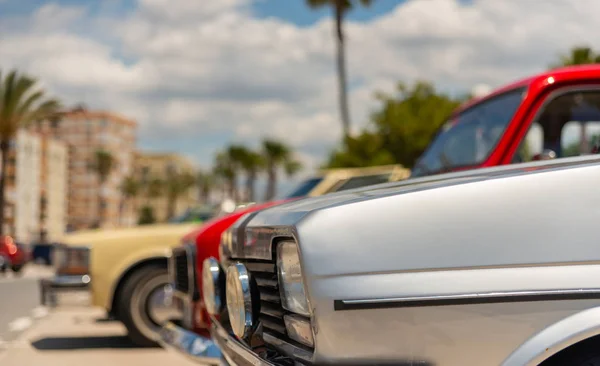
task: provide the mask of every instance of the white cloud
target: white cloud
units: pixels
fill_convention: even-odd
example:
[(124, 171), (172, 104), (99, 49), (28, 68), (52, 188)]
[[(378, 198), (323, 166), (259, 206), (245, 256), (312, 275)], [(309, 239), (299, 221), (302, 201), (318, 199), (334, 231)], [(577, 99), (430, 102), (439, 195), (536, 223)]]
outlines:
[[(281, 137), (300, 150), (299, 156), (310, 166), (316, 166), (325, 152), (339, 140), (341, 128), (338, 113), (332, 24), (329, 18), (307, 27), (299, 27), (282, 20), (255, 18), (249, 8), (251, 0), (196, 1), (139, 0), (136, 11), (123, 17), (106, 19), (93, 18), (84, 7), (65, 7), (52, 4), (41, 7), (19, 26), (2, 28), (0, 43), (0, 67), (20, 67), (37, 76), (68, 103), (86, 102), (91, 107), (108, 108), (137, 119), (140, 123), (142, 143), (166, 136), (173, 140), (197, 135), (198, 149), (181, 152), (195, 155), (205, 166), (212, 157), (202, 146), (215, 146), (214, 135), (222, 136), (223, 142), (243, 140), (254, 146), (262, 136)], [(514, 0), (480, 0), (466, 6), (455, 0), (413, 0), (399, 6), (393, 11), (368, 23), (350, 22), (346, 23), (349, 78), (355, 87), (350, 94), (352, 121), (355, 129), (363, 125), (376, 104), (372, 96), (378, 88), (392, 93), (397, 80), (412, 81), (418, 78), (431, 80), (447, 91), (466, 92), (478, 85), (496, 86), (544, 69), (558, 54), (577, 44), (587, 44), (600, 49), (600, 41), (595, 36), (600, 30), (595, 16), (600, 13), (600, 3), (596, 0), (548, 0), (541, 2)]]

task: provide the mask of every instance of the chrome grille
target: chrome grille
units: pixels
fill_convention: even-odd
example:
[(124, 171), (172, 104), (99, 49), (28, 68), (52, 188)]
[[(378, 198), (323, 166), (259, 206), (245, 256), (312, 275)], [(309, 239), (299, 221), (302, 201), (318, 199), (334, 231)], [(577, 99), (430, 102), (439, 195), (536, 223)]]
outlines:
[(170, 260), (170, 268), (171, 280), (174, 290), (177, 295), (190, 298), (197, 301), (198, 291), (196, 287), (196, 271), (195, 267), (196, 263), (195, 249), (195, 245), (187, 244), (174, 248)]
[(180, 251), (174, 254), (174, 273), (175, 277), (174, 286), (175, 290), (188, 294), (189, 290), (188, 263), (187, 257), (187, 253), (184, 251)]
[(279, 288), (276, 267), (274, 261), (240, 260), (250, 272), (255, 280), (259, 289), (261, 302), (259, 319), (263, 328), (263, 332), (269, 333), (276, 338), (288, 340), (285, 325), (283, 319), (285, 312), (282, 306), (279, 292)]

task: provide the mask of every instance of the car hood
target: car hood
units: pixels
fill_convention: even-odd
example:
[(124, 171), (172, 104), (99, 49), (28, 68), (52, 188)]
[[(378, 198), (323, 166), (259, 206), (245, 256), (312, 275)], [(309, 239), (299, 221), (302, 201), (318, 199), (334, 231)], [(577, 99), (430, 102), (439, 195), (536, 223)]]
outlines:
[(94, 246), (105, 243), (118, 241), (125, 244), (129, 240), (140, 239), (146, 237), (152, 237), (163, 236), (167, 237), (174, 236), (180, 237), (193, 229), (198, 227), (198, 223), (179, 223), (177, 224), (163, 224), (145, 225), (127, 228), (109, 229), (100, 229), (86, 230), (65, 234), (60, 242), (67, 245), (75, 246), (79, 245)]
[[(532, 195), (526, 183), (537, 179), (527, 179), (530, 172), (551, 170), (598, 163), (600, 159), (596, 156), (489, 168), (410, 179), (401, 182), (384, 184), (287, 203), (252, 214), (237, 228), (240, 239), (232, 248), (232, 257), (271, 260), (273, 252), (271, 246), (275, 239), (285, 237), (298, 239), (303, 257), (314, 258), (315, 272), (325, 276), (336, 268), (325, 263), (333, 257), (346, 256), (345, 269), (351, 272), (358, 268), (369, 269), (363, 262), (365, 258), (389, 252), (389, 244), (400, 240), (429, 245), (432, 251), (441, 253), (450, 249), (441, 246), (446, 242), (445, 237), (435, 234), (444, 230), (453, 243), (462, 238), (467, 242), (472, 243), (470, 227), (484, 227), (490, 230), (484, 237), (496, 239), (507, 235), (495, 231), (502, 226), (490, 218), (507, 216), (508, 221), (523, 202), (531, 201), (532, 206), (539, 195)], [(422, 262), (414, 261), (405, 265), (415, 269), (449, 265), (446, 259), (456, 257), (449, 252), (435, 261), (424, 258)], [(474, 262), (486, 262), (485, 258), (468, 257)], [(398, 249), (398, 256), (408, 255), (404, 249)], [(531, 221), (538, 222), (536, 216), (532, 214)], [(459, 216), (462, 220), (459, 225), (455, 221)], [(494, 211), (494, 216), (482, 214)]]

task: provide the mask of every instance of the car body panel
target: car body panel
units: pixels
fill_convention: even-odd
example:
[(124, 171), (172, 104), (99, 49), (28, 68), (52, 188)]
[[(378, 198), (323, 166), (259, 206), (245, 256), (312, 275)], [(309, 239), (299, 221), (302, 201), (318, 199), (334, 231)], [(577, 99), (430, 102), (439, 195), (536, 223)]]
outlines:
[[(458, 173), (438, 176), (436, 185), (433, 179), (421, 179), (419, 184), (401, 183), (340, 193), (281, 205), (258, 212), (243, 224), (236, 223), (234, 227), (252, 237), (237, 247), (232, 257), (271, 259), (271, 245), (279, 238), (293, 237), (299, 242), (302, 269), (315, 327), (315, 363), (366, 364), (378, 362), (421, 362), (425, 364), (463, 365), (467, 364), (520, 365), (520, 361), (536, 362), (586, 336), (597, 334), (599, 322), (586, 324), (600, 307), (600, 248), (595, 244), (596, 220), (600, 199), (595, 183), (600, 179), (600, 158), (591, 156)], [(464, 230), (464, 221), (477, 230)], [(391, 339), (403, 340), (390, 347)], [(450, 302), (466, 296), (468, 301)], [(548, 225), (560, 219), (561, 225)]]
[(182, 224), (162, 224), (110, 230), (92, 230), (72, 233), (64, 236), (62, 242), (67, 245), (84, 245), (91, 246), (90, 274), (93, 279), (91, 289), (93, 305), (102, 307), (110, 311), (113, 297), (119, 281), (127, 269), (135, 264), (148, 259), (157, 258), (167, 259), (170, 254), (170, 249), (179, 244), (179, 240), (182, 235), (198, 225), (197, 223), (186, 223)]
[[(222, 233), (242, 216), (287, 202), (296, 200), (300, 197), (285, 199), (247, 206), (228, 215), (206, 222), (203, 228), (186, 234), (182, 239), (182, 243), (189, 243), (195, 239), (196, 246), (197, 274), (196, 280), (200, 288), (202, 283), (201, 270), (204, 259), (211, 257), (219, 258), (218, 247)], [(383, 174), (390, 174), (389, 181), (398, 181), (410, 177), (410, 170), (398, 165), (379, 166), (356, 168), (346, 168), (326, 169), (319, 171), (316, 176), (323, 177), (322, 181), (314, 187), (306, 196), (315, 197), (335, 191), (350, 178)], [(206, 332), (206, 328), (210, 320), (201, 302), (197, 301), (191, 305), (192, 309), (194, 327), (197, 332)]]

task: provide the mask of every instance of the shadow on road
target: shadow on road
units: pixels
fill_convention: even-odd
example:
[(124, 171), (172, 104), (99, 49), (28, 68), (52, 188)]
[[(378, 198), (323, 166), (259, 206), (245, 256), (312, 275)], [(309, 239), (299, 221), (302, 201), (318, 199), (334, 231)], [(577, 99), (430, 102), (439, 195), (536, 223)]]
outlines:
[(102, 318), (97, 318), (93, 321), (96, 323), (110, 323), (117, 322), (119, 321), (113, 318), (104, 317)]
[(61, 350), (103, 349), (124, 349), (141, 348), (134, 344), (125, 336), (90, 336), (88, 337), (46, 337), (35, 341), (31, 343), (34, 348), (38, 350), (48, 351)]

